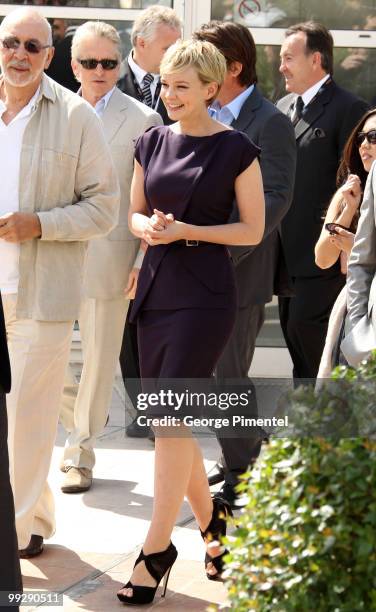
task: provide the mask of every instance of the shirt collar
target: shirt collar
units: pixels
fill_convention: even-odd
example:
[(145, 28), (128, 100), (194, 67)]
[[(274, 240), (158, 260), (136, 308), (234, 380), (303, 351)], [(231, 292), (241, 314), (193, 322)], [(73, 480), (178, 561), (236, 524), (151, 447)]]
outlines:
[(253, 84), (242, 92), (229, 103), (221, 107), (217, 99), (209, 108), (209, 112), (213, 112), (214, 116), (218, 116), (220, 112), (225, 108), (227, 113), (230, 112), (233, 120), (237, 120), (243, 105), (247, 99), (252, 93), (254, 89), (255, 85)]
[(316, 83), (302, 94), (301, 97), (304, 103), (304, 106), (308, 105), (316, 95), (324, 83), (330, 78), (330, 74), (326, 74), (320, 81)]
[[(128, 62), (129, 66), (135, 77), (139, 85), (141, 85), (144, 78), (147, 73), (148, 72), (143, 69), (137, 64), (136, 63), (133, 58), (133, 51), (131, 51), (128, 57)], [(154, 79), (154, 82), (159, 80), (159, 74), (151, 73)]]
[(94, 108), (95, 111), (100, 118), (103, 114), (106, 109), (110, 99), (116, 87), (115, 85), (111, 90), (106, 93), (96, 104)]

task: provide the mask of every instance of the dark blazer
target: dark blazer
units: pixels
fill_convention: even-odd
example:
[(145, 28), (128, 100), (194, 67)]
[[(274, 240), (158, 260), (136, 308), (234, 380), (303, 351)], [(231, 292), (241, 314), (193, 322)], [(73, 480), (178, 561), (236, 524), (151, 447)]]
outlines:
[(11, 377), (9, 360), (6, 337), (4, 319), (2, 302), (0, 297), (0, 392), (2, 391), (6, 393), (10, 392), (11, 381)]
[[(128, 95), (142, 102), (142, 99), (136, 86), (135, 87), (134, 76), (127, 61), (125, 61), (125, 72), (123, 77), (119, 80), (118, 85), (119, 89)], [(169, 119), (166, 109), (161, 99), (160, 98), (158, 104), (155, 110), (159, 113), (162, 118), (164, 124), (167, 125), (171, 124), (173, 121)]]
[(266, 210), (266, 221), (264, 238), (260, 245), (253, 247), (229, 247), (234, 261), (238, 291), (239, 306), (244, 307), (254, 304), (264, 304), (270, 301), (273, 295), (289, 295), (288, 278), (280, 240), (279, 230), (281, 221), (286, 214), (291, 204), (295, 176), (296, 154), (296, 146), (293, 128), (290, 120), (271, 103), (262, 96), (256, 85), (254, 90), (244, 104), (237, 120), (232, 123), (232, 127), (245, 133), (261, 150), (260, 163), (264, 187)]
[(74, 75), (71, 65), (71, 48), (73, 35), (76, 28), (70, 27), (64, 38), (55, 45), (55, 51), (50, 65), (46, 71), (46, 74), (63, 86), (76, 93), (80, 86)]
[[(297, 162), (295, 188), (292, 204), (282, 223), (282, 242), (289, 272), (292, 277), (307, 277), (333, 275), (337, 268), (340, 274), (339, 262), (327, 270), (320, 270), (315, 263), (314, 249), (322, 228), (324, 218), (331, 199), (336, 190), (336, 173), (345, 143), (352, 129), (368, 108), (368, 104), (351, 93), (341, 88), (332, 80), (308, 106), (305, 113), (295, 127), (295, 135), (297, 146)], [(278, 102), (277, 106), (283, 113), (288, 114), (296, 99), (296, 94), (289, 94)]]

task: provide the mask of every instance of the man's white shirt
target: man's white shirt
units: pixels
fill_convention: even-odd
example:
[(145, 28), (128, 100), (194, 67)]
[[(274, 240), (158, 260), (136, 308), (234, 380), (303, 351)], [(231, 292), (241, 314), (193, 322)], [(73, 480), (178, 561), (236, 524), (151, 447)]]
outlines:
[(301, 96), (302, 100), (303, 100), (304, 106), (307, 106), (313, 99), (317, 94), (324, 83), (330, 78), (330, 74), (328, 74), (310, 88), (304, 92)]
[[(35, 109), (35, 105), (39, 95), (40, 87), (28, 103), (12, 120), (7, 126), (2, 119), (3, 113), (7, 110), (4, 102), (0, 99), (0, 182), (1, 186), (0, 195), (0, 217), (6, 214), (19, 211), (19, 192), (20, 164), (23, 138), (25, 129)], [(0, 289), (3, 294), (17, 293), (19, 278), (19, 261), (20, 245), (16, 243), (10, 243), (0, 238)]]

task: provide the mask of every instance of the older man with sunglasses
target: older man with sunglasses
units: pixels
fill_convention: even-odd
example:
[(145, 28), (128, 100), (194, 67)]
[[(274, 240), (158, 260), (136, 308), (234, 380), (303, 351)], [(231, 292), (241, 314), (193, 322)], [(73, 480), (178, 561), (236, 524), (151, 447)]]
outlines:
[(50, 79), (43, 72), (53, 57), (51, 29), (47, 21), (35, 9), (23, 8), (10, 13), (0, 25), (0, 62), (2, 73), (0, 85), (0, 289), (2, 293), (12, 373), (13, 387), (8, 399), (10, 470), (14, 493), (18, 542), (21, 557), (35, 556), (43, 550), (43, 539), (51, 536), (55, 529), (53, 497), (47, 483), (47, 479), (56, 432), (64, 374), (68, 363), (73, 322), (78, 317), (81, 298), (82, 280), (87, 240), (109, 232), (117, 221), (119, 205), (119, 190), (117, 178), (99, 119), (85, 102)]
[(110, 405), (115, 374), (129, 302), (128, 298), (132, 296), (142, 258), (142, 251), (138, 257), (139, 240), (129, 232), (127, 219), (130, 200), (130, 188), (133, 171), (134, 141), (148, 128), (162, 123), (160, 116), (153, 110), (124, 94), (116, 87), (121, 59), (121, 41), (114, 27), (102, 22), (87, 22), (76, 30), (72, 43), (72, 68), (77, 79), (81, 84), (80, 94), (93, 107), (102, 120), (105, 135), (111, 151), (119, 178), (121, 193), (119, 223), (108, 236), (90, 242), (84, 280), (84, 296), (79, 319), (83, 353), (83, 368), (79, 385), (71, 378), (70, 385), (65, 387), (62, 405), (61, 420), (70, 434), (66, 444), (62, 469), (66, 472), (62, 487), (64, 493), (74, 493), (88, 490), (92, 483), (92, 471), (95, 463), (94, 446), (97, 438), (104, 428)]

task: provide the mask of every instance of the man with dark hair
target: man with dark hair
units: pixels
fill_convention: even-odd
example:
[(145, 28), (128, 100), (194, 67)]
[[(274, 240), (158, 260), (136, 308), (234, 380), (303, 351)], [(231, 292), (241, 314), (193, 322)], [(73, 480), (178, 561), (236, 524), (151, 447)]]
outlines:
[(326, 335), (329, 316), (335, 300), (345, 281), (338, 262), (326, 270), (319, 269), (315, 263), (314, 248), (320, 234), (327, 207), (336, 189), (336, 174), (343, 147), (352, 129), (367, 109), (367, 103), (349, 92), (337, 86), (332, 77), (333, 59), (333, 38), (323, 25), (311, 21), (293, 26), (286, 31), (286, 38), (282, 45), (280, 71), (285, 78), (286, 88), (289, 94), (276, 104), (282, 112), (289, 116), (294, 126), (297, 146), (297, 167), (293, 203), (282, 223), (282, 242), (288, 270), (292, 280), (294, 297), (281, 297), (279, 301), (281, 325), (293, 363), (293, 374), (295, 379), (314, 379), (317, 374)]
[[(263, 97), (257, 86), (256, 61), (256, 47), (249, 30), (244, 26), (230, 22), (209, 22), (193, 34), (194, 38), (211, 42), (222, 52), (226, 59), (228, 69), (224, 83), (217, 98), (208, 111), (219, 120), (243, 132), (261, 149), (260, 159), (266, 207), (266, 225), (263, 241), (257, 247), (229, 247), (235, 266), (239, 306), (234, 330), (218, 364), (217, 375), (220, 379), (247, 377), (254, 352), (256, 339), (264, 320), (265, 304), (272, 299), (273, 294), (283, 295), (286, 288), (282, 282), (284, 265), (281, 253), (279, 230), (280, 223), (290, 206), (293, 190), (296, 156), (293, 128), (288, 119)], [(225, 480), (221, 494), (232, 504), (235, 499), (234, 488), (238, 481), (238, 476), (246, 471), (248, 465), (257, 459), (262, 441), (248, 438), (221, 438), (220, 433), (218, 437), (223, 451)], [(233, 221), (237, 220), (238, 211), (234, 205)]]
[[(0, 507), (0, 537), (2, 549), (0, 557), (0, 593), (22, 591), (22, 583), (15, 526), (15, 520), (13, 496), (10, 482), (7, 437), (8, 432), (5, 393), (10, 392), (11, 378), (10, 369), (1, 296), (0, 294), (0, 496), (1, 500)], [(10, 609), (5, 605), (0, 602), (0, 611)]]

